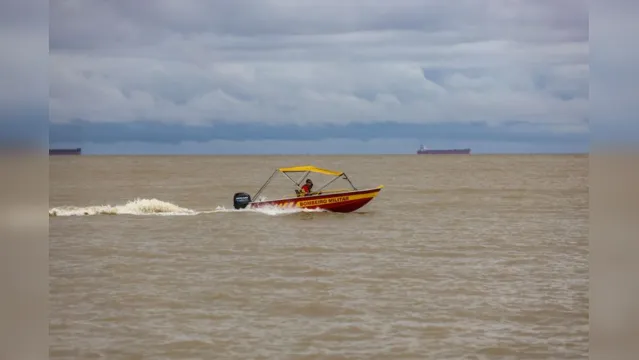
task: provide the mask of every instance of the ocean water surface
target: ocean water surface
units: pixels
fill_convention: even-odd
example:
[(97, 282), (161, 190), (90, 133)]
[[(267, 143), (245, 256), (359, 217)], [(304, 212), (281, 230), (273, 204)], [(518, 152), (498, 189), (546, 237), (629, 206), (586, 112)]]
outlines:
[[(435, 156), (390, 156), (51, 156), (50, 175), (50, 355), (52, 359), (581, 359), (588, 358), (588, 155), (507, 155)], [(267, 209), (259, 211), (237, 211), (232, 208), (232, 195), (240, 190), (253, 194), (277, 167), (312, 165), (345, 171), (357, 187), (385, 186), (378, 197), (359, 211), (348, 214)], [(275, 184), (285, 193), (293, 190), (285, 180)], [(316, 184), (328, 177), (314, 177)]]

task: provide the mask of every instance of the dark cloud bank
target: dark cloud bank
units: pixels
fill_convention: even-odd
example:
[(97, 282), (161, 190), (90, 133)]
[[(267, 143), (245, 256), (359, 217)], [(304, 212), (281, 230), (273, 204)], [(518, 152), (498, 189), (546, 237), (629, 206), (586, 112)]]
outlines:
[(140, 142), (177, 144), (184, 141), (205, 142), (220, 140), (237, 141), (277, 140), (313, 141), (335, 139), (374, 140), (386, 138), (399, 139), (403, 138), (412, 139), (418, 138), (427, 141), (445, 138), (453, 142), (467, 141), (472, 142), (480, 141), (533, 143), (572, 146), (583, 150), (588, 140), (580, 134), (550, 132), (532, 128), (522, 123), (512, 123), (498, 127), (490, 127), (480, 123), (470, 124), (405, 124), (394, 122), (382, 122), (371, 124), (352, 123), (341, 125), (324, 124), (316, 125), (290, 125), (286, 126), (263, 124), (253, 124), (247, 125), (228, 123), (217, 123), (213, 125), (191, 126), (180, 124), (165, 124), (151, 121), (124, 123), (95, 123), (83, 121), (76, 121), (66, 124), (53, 124), (50, 129), (50, 136), (52, 143), (95, 143)]

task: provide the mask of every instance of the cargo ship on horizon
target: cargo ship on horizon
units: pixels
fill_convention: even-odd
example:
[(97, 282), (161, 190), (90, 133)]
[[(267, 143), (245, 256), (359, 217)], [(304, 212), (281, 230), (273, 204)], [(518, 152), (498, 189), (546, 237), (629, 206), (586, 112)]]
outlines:
[(423, 154), (429, 155), (452, 154), (457, 154), (468, 155), (472, 152), (470, 148), (458, 149), (429, 149), (425, 148), (422, 144), (420, 147), (417, 151), (418, 156), (419, 155), (425, 155)]
[(49, 155), (81, 155), (81, 148), (75, 148), (73, 149), (49, 149)]

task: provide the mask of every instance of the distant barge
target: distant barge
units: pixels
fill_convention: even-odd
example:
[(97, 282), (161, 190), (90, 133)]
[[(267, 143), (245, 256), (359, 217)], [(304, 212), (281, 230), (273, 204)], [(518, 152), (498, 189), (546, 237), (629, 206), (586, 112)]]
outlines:
[(452, 154), (463, 155), (467, 155), (471, 153), (471, 149), (470, 148), (460, 149), (426, 149), (422, 144), (417, 151), (418, 156), (419, 155), (425, 155), (423, 154), (429, 155)]
[(81, 155), (81, 148), (77, 148), (73, 149), (50, 149), (49, 151), (49, 155)]

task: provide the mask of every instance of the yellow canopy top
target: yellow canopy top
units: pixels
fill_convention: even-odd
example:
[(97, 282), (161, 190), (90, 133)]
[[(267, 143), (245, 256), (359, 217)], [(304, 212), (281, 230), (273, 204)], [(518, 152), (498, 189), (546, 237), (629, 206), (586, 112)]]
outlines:
[(344, 173), (342, 172), (324, 169), (308, 165), (310, 166), (300, 166), (284, 168), (280, 168), (278, 169), (279, 171), (284, 173), (291, 172), (311, 172), (329, 175), (338, 176), (342, 175)]

